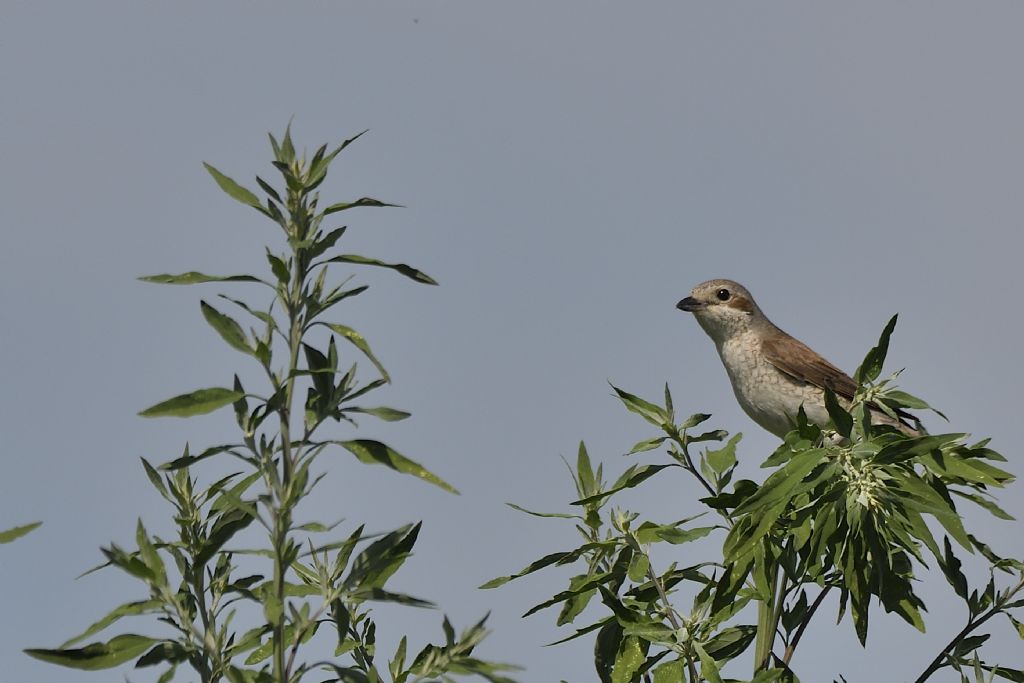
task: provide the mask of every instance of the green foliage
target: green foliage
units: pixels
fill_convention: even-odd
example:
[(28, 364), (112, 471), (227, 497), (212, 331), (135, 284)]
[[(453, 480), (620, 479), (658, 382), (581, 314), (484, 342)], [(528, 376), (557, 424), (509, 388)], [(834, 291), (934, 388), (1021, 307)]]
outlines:
[[(423, 646), (416, 655), (408, 658), (406, 637), (386, 666), (377, 657), (377, 628), (370, 605), (385, 602), (423, 608), (432, 603), (391, 589), (391, 580), (412, 554), (421, 526), (412, 524), (384, 534), (367, 533), (361, 524), (342, 539), (315, 540), (312, 535), (330, 532), (334, 526), (320, 522), (294, 523), (300, 505), (325, 474), (313, 474), (318, 458), (325, 450), (346, 451), (362, 463), (380, 464), (457, 494), (450, 484), (386, 444), (372, 439), (323, 437), (321, 433), (332, 423), (354, 424), (358, 414), (393, 422), (410, 416), (406, 411), (362, 402), (391, 379), (361, 333), (326, 316), (339, 303), (368, 289), (331, 283), (329, 275), (340, 263), (386, 267), (421, 283), (436, 284), (433, 279), (413, 267), (335, 251), (347, 227), (327, 227), (325, 218), (350, 208), (395, 206), (369, 198), (331, 204), (320, 211), (318, 190), (332, 161), (359, 135), (332, 149), (322, 146), (308, 159), (297, 155), (289, 130), (280, 141), (271, 135), (273, 163), (283, 182), (281, 190), (257, 177), (263, 198), (206, 163), (206, 168), (222, 191), (280, 226), (286, 245), (282, 251), (266, 250), (267, 274), (219, 276), (190, 272), (141, 278), (158, 284), (251, 283), (268, 287), (271, 298), (261, 302), (243, 301), (221, 294), (220, 298), (240, 311), (247, 326), (207, 300), (200, 301), (200, 314), (219, 337), (266, 377), (265, 396), (246, 390), (237, 374), (229, 385), (200, 389), (159, 402), (139, 414), (146, 417), (190, 417), (232, 406), (239, 433), (234, 442), (211, 446), (193, 454), (187, 443), (181, 456), (157, 466), (141, 461), (149, 482), (170, 506), (176, 533), (169, 540), (150, 534), (139, 521), (134, 547), (126, 549), (114, 544), (102, 549), (108, 567), (119, 569), (145, 585), (145, 595), (117, 607), (58, 648), (26, 650), (34, 658), (77, 669), (107, 669), (135, 659), (135, 667), (164, 666), (160, 681), (170, 681), (179, 666), (189, 666), (203, 683), (291, 683), (313, 676), (319, 681), (402, 683), (473, 674), (495, 683), (512, 683), (503, 672), (516, 668), (481, 660), (473, 652), (486, 633), (483, 620), (457, 636), (446, 618), (442, 624), (444, 644)], [(80, 646), (130, 616), (162, 622), (166, 636), (122, 634)], [(204, 485), (192, 468), (213, 457), (243, 463), (246, 469)], [(330, 661), (309, 661), (300, 654), (313, 637), (333, 639), (335, 655)], [(239, 546), (248, 528), (266, 533), (267, 545), (255, 548)], [(335, 343), (340, 336), (359, 355), (346, 360)], [(364, 380), (357, 365), (365, 357), (377, 375)], [(1, 542), (31, 530), (31, 526), (3, 532)]]
[(9, 543), (29, 533), (41, 525), (43, 522), (36, 522), (0, 531), (0, 544)]
[[(967, 680), (1024, 680), (1024, 672), (981, 661), (978, 651), (990, 636), (977, 631), (997, 615), (1003, 615), (1024, 639), (1024, 623), (1012, 613), (1024, 605), (1024, 562), (1000, 557), (965, 527), (955, 501), (968, 500), (1001, 519), (1012, 519), (995, 502), (991, 492), (1008, 484), (1013, 477), (997, 465), (1005, 459), (983, 441), (970, 443), (965, 433), (911, 434), (872, 420), (879, 411), (894, 419), (909, 417), (905, 409), (931, 409), (926, 402), (894, 387), (895, 376), (879, 380), (896, 318), (892, 318), (856, 374), (861, 387), (851, 403), (827, 390), (824, 401), (832, 422), (826, 429), (810, 423), (802, 410), (782, 444), (761, 465), (772, 471), (761, 482), (735, 478), (740, 434), (729, 438), (725, 430), (694, 431), (711, 417), (701, 412), (679, 421), (667, 385), (662, 405), (613, 386), (623, 406), (659, 431), (635, 444), (627, 456), (664, 448), (668, 462), (629, 465), (613, 482), (605, 482), (602, 464), (595, 467), (582, 443), (573, 473), (578, 513), (537, 513), (513, 506), (531, 515), (572, 519), (584, 540), (578, 547), (544, 556), (518, 572), (483, 584), (489, 589), (555, 565), (577, 568), (566, 589), (526, 611), (525, 616), (559, 605), (558, 626), (588, 617), (586, 624), (558, 642), (595, 635), (595, 670), (602, 683), (724, 681), (723, 667), (753, 647), (752, 682), (797, 681), (791, 662), (800, 640), (828, 595), (838, 598), (840, 622), (848, 614), (860, 643), (868, 638), (870, 613), (880, 607), (924, 632), (924, 604), (914, 585), (928, 566), (938, 566), (956, 596), (965, 602), (968, 621), (916, 680), (922, 683), (938, 670), (951, 666)], [(639, 513), (608, 507), (614, 495), (664, 472), (687, 473), (703, 493), (703, 511), (667, 524), (642, 520)], [(713, 535), (720, 539), (722, 553), (657, 568), (651, 551)], [(992, 567), (985, 586), (971, 589), (957, 553), (979, 553)], [(717, 524), (694, 524), (710, 513), (718, 518)], [(757, 623), (745, 623), (756, 606)], [(659, 558), (676, 554), (661, 549)]]

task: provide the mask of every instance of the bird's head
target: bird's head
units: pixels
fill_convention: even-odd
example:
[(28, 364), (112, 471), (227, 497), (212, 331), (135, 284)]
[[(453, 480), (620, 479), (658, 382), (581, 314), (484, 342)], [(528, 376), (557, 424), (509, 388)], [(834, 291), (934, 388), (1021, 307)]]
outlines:
[(733, 336), (748, 331), (752, 324), (763, 316), (749, 291), (737, 282), (725, 279), (717, 279), (704, 282), (694, 287), (689, 296), (678, 302), (677, 309), (693, 313), (698, 323), (716, 343), (720, 343)]

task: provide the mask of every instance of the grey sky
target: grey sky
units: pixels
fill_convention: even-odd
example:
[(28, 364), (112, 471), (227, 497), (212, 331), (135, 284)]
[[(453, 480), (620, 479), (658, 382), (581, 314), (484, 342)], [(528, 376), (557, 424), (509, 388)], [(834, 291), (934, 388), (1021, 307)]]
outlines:
[[(99, 561), (98, 545), (131, 540), (137, 516), (165, 531), (166, 508), (146, 483), (137, 457), (163, 462), (191, 444), (219, 443), (233, 429), (227, 413), (185, 421), (142, 421), (135, 412), (172, 394), (225, 382), (244, 363), (203, 324), (197, 303), (220, 289), (162, 288), (135, 282), (137, 274), (191, 270), (225, 273), (261, 267), (264, 241), (278, 239), (272, 225), (221, 194), (200, 166), (205, 159), (241, 181), (268, 172), (266, 131), (280, 131), (293, 114), (297, 141), (310, 147), (372, 129), (341, 161), (324, 191), (331, 197), (377, 196), (409, 207), (350, 215), (349, 250), (417, 265), (442, 282), (435, 290), (369, 271), (370, 292), (344, 311), (345, 320), (365, 334), (396, 379), (381, 400), (414, 413), (405, 424), (365, 424), (361, 435), (384, 439), (461, 488), (461, 497), (339, 457), (309, 516), (370, 520), (376, 530), (425, 519), (418, 553), (396, 578), (396, 587), (437, 602), (461, 626), (492, 609), (486, 656), (529, 666), (523, 681), (591, 681), (590, 641), (542, 649), (561, 635), (548, 612), (522, 621), (517, 615), (561, 588), (568, 574), (542, 575), (485, 593), (474, 586), (576, 542), (572, 528), (514, 513), (502, 501), (548, 510), (563, 509), (573, 493), (559, 455), (572, 456), (581, 437), (614, 474), (629, 463), (618, 456), (650, 432), (612, 398), (606, 380), (650, 396), (669, 380), (680, 412), (714, 412), (714, 425), (746, 433), (740, 453), (753, 473), (775, 443), (740, 412), (709, 340), (674, 304), (702, 279), (727, 276), (747, 284), (773, 321), (851, 371), (894, 311), (901, 314), (888, 367), (908, 367), (901, 384), (947, 412), (954, 430), (989, 436), (1023, 473), (1014, 445), (1022, 372), (1018, 307), (1024, 150), (1021, 3), (639, 3), (571, 2), (43, 3), (6, 0), (0, 7), (0, 352), (5, 390), (0, 397), (0, 528), (41, 518), (45, 527), (0, 552), (0, 681), (117, 680), (43, 665), (20, 655), (21, 647), (55, 645), (139, 590), (113, 572), (72, 580)], [(861, 651), (848, 622), (809, 640), (795, 662), (804, 680), (869, 680), (883, 666), (895, 681), (915, 676), (964, 618), (939, 583), (927, 583), (931, 631), (922, 638), (896, 618), (874, 617), (868, 651)], [(679, 475), (624, 500), (653, 519), (674, 520), (698, 511), (695, 486)], [(439, 636), (440, 613), (382, 612), (383, 637), (407, 629), (420, 641)], [(1020, 527), (971, 514), (1003, 551), (1022, 555)], [(1020, 642), (1003, 635), (991, 652), (1020, 667)], [(1016, 486), (1002, 496), (1007, 510), (1024, 517), (1024, 499)]]

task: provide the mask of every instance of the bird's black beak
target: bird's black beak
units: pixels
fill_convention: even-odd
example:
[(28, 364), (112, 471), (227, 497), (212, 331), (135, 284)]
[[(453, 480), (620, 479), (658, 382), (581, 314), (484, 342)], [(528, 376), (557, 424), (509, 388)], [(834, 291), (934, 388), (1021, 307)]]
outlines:
[(687, 297), (678, 302), (676, 307), (682, 311), (691, 312), (695, 312), (706, 308), (707, 304), (692, 297)]

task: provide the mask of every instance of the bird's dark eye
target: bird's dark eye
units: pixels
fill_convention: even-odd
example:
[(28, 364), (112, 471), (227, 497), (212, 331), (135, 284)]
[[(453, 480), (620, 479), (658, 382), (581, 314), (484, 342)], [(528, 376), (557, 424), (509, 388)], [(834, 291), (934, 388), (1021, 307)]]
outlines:
[(728, 289), (723, 289), (718, 290), (716, 294), (717, 298), (721, 301), (728, 301), (731, 295)]

